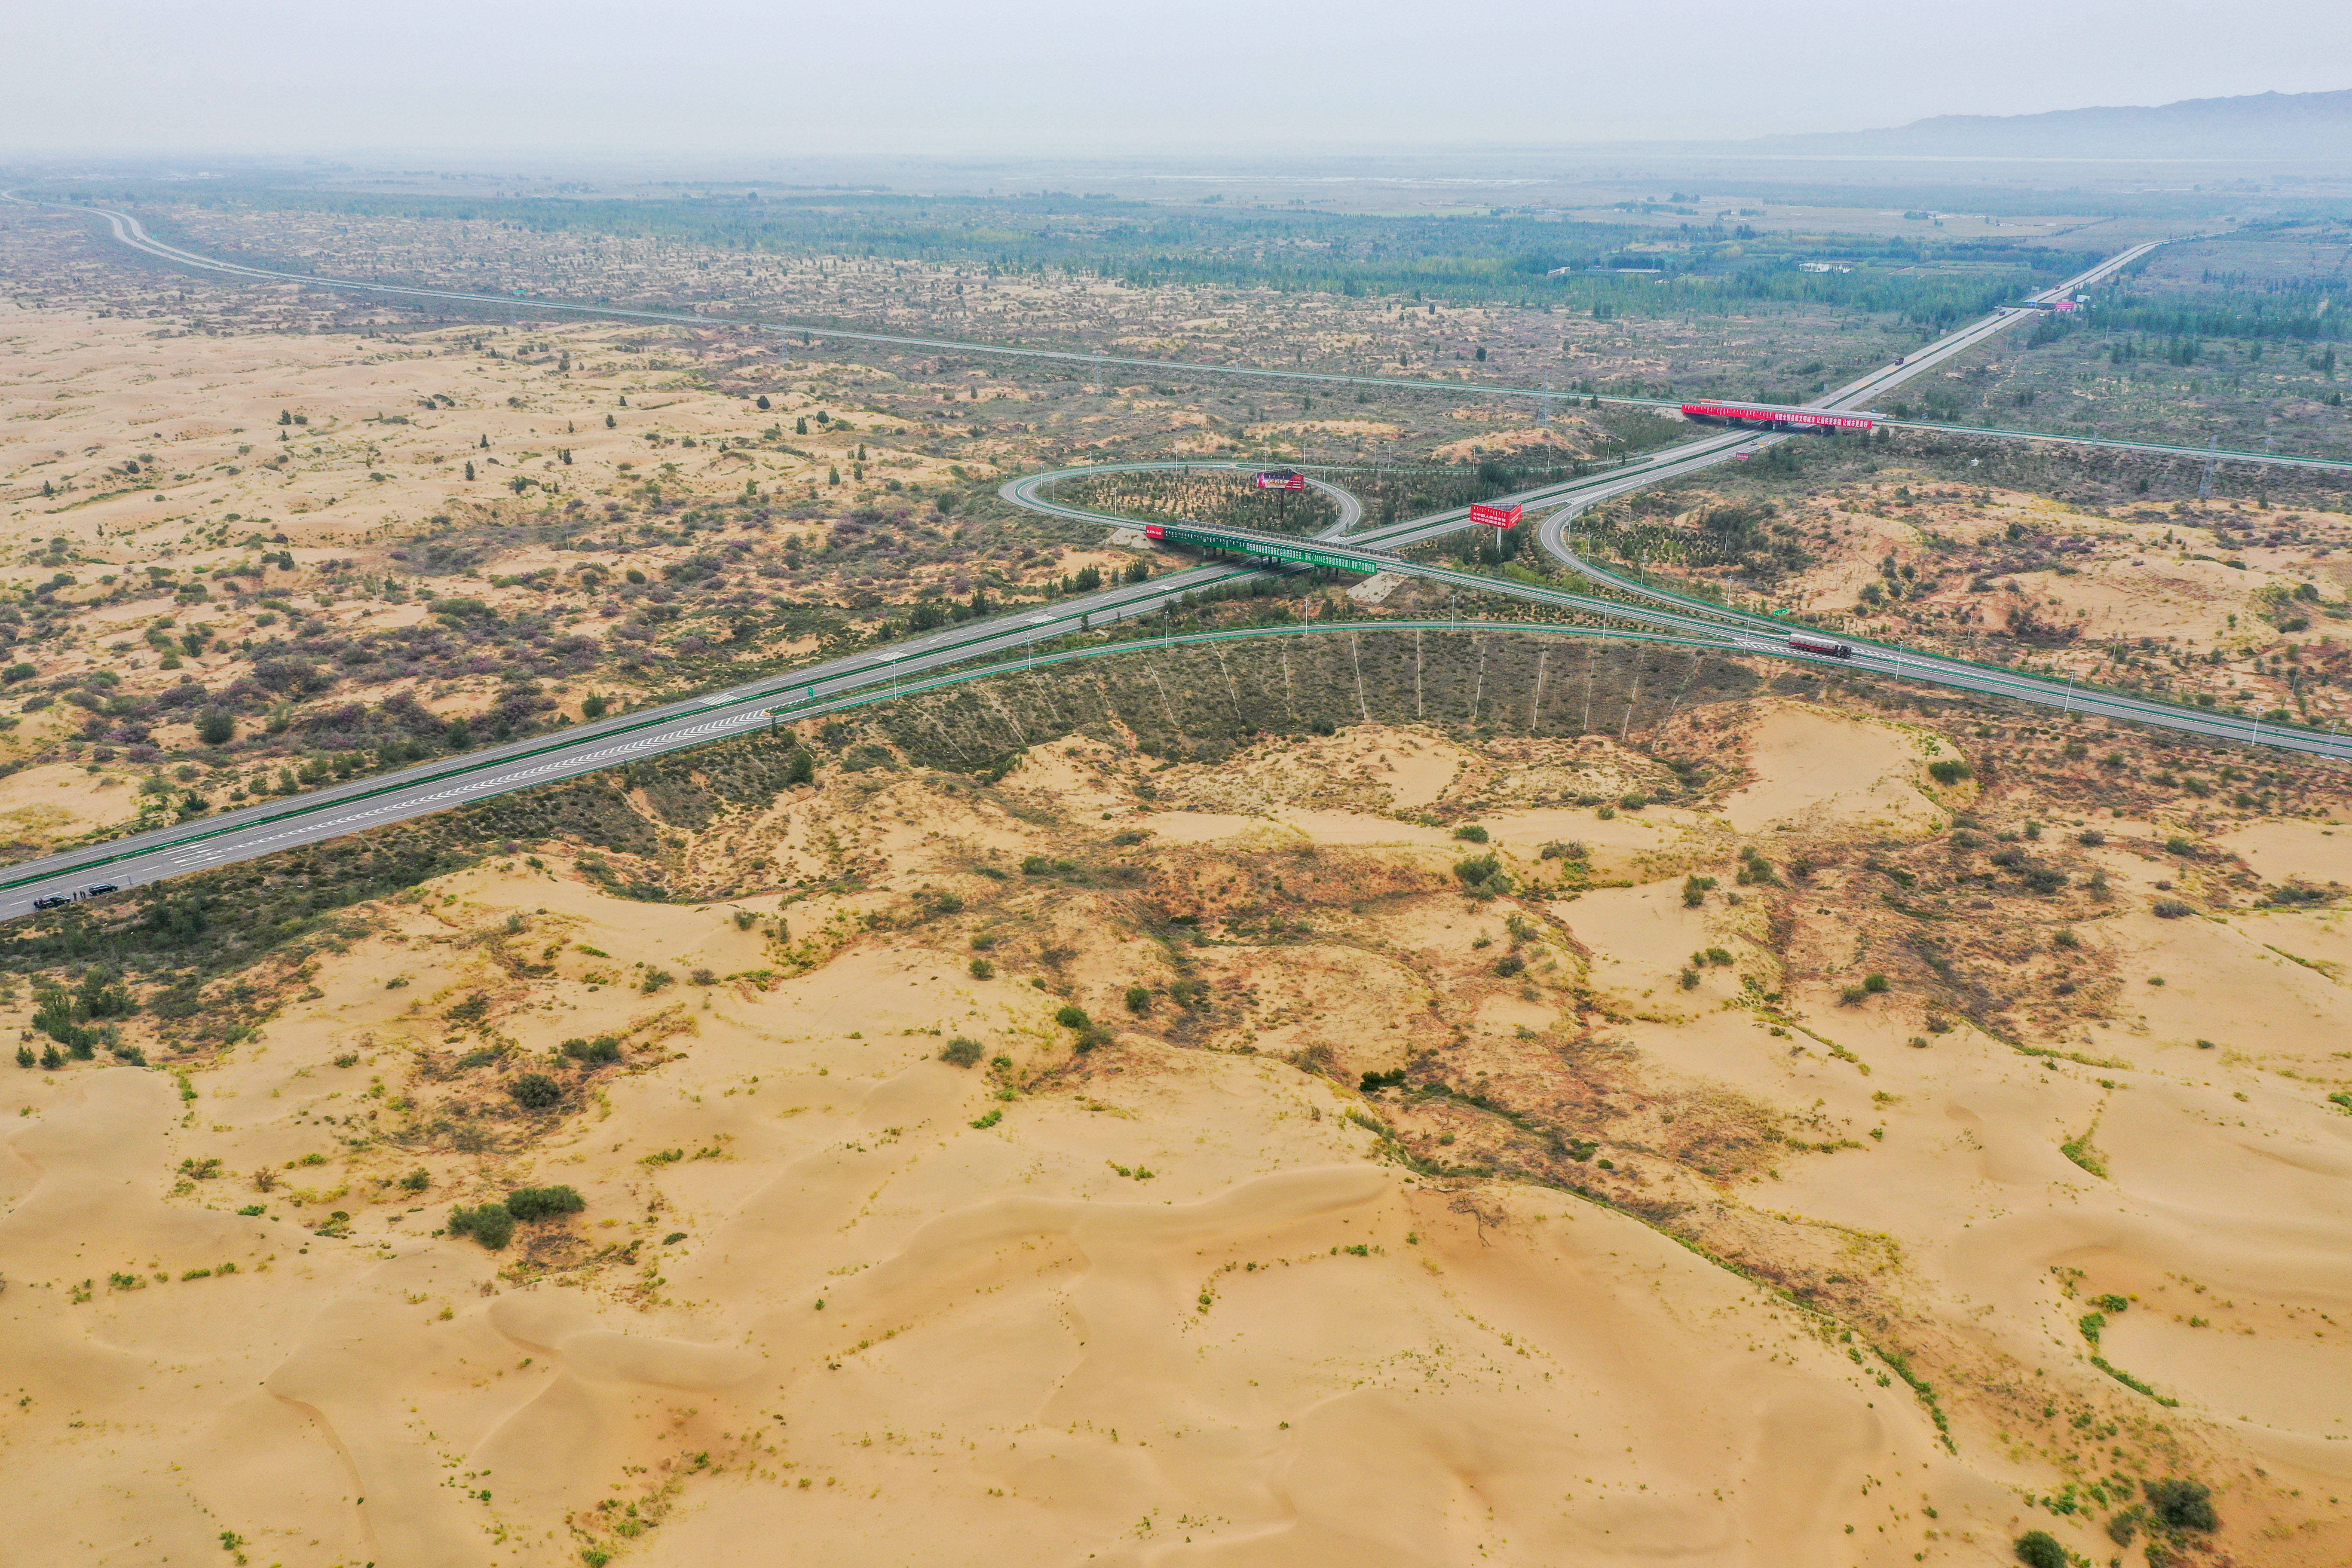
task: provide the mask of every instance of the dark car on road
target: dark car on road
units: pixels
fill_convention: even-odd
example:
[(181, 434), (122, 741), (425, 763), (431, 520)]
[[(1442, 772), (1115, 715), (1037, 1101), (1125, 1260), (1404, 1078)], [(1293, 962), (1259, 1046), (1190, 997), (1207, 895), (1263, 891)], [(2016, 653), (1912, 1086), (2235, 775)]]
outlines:
[(35, 910), (47, 910), (66, 906), (75, 901), (99, 897), (120, 890), (118, 884), (102, 883), (89, 886), (69, 894), (53, 895), (37, 898), (32, 901)]

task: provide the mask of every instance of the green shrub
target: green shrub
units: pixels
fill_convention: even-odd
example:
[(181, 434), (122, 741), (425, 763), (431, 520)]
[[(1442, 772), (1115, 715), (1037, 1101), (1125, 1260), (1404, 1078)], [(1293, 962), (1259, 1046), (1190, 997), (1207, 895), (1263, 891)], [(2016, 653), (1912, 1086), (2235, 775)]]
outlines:
[(83, 1026), (81, 1022), (91, 1015), (81, 998), (58, 987), (44, 987), (36, 991), (37, 1008), (32, 1020), (34, 1027), (67, 1047), (76, 1059), (91, 1059), (100, 1035)]
[(1457, 826), (1452, 835), (1455, 839), (1478, 844), (1485, 844), (1490, 841), (1489, 831), (1481, 825), (1470, 824)]
[(2158, 1519), (2172, 1529), (2205, 1531), (2218, 1531), (2220, 1521), (2211, 1503), (2210, 1488), (2200, 1482), (2179, 1478), (2168, 1478), (2160, 1481), (2144, 1481), (2143, 1486), (2147, 1500)]
[(528, 1073), (517, 1078), (509, 1087), (509, 1093), (518, 1103), (527, 1110), (542, 1110), (551, 1109), (562, 1102), (563, 1096), (562, 1088), (553, 1079), (540, 1073)]
[(1867, 994), (1877, 994), (1885, 993), (1889, 988), (1888, 977), (1882, 973), (1873, 973), (1864, 978), (1863, 988)]
[(517, 1222), (528, 1223), (582, 1211), (585, 1205), (584, 1198), (570, 1185), (519, 1188), (510, 1192), (506, 1201), (507, 1210)]
[(1055, 1012), (1055, 1018), (1056, 1023), (1074, 1029), (1085, 1029), (1090, 1022), (1088, 1015), (1076, 1005), (1066, 1004)]
[(501, 1250), (512, 1237), (515, 1219), (503, 1203), (492, 1203), (472, 1208), (454, 1207), (446, 1226), (452, 1236), (470, 1237), (490, 1251)]
[(563, 1056), (588, 1066), (608, 1065), (622, 1060), (623, 1051), (617, 1037), (606, 1035), (589, 1041), (574, 1037), (564, 1041), (560, 1048)]
[(968, 972), (973, 979), (985, 981), (993, 978), (996, 972), (994, 964), (989, 960), (983, 957), (974, 957), (968, 964)]
[(2158, 900), (2151, 907), (2152, 911), (2158, 918), (2169, 920), (2186, 917), (2194, 912), (2192, 906), (2181, 900), (2168, 898)]
[(940, 1059), (958, 1068), (970, 1068), (977, 1064), (983, 1054), (983, 1048), (980, 1042), (961, 1036), (952, 1038), (940, 1052)]
[(1130, 1012), (1139, 1015), (1149, 1014), (1152, 1005), (1152, 994), (1147, 986), (1137, 984), (1128, 988), (1125, 994), (1125, 1004)]
[(1717, 886), (1717, 879), (1696, 875), (1693, 875), (1686, 878), (1683, 889), (1683, 902), (1685, 907), (1695, 908), (1703, 906), (1706, 893)]
[(403, 1190), (413, 1193), (421, 1193), (430, 1186), (430, 1174), (425, 1168), (415, 1168), (403, 1177), (398, 1184)]
[(656, 968), (648, 970), (641, 981), (639, 988), (642, 993), (648, 994), (655, 994), (675, 983), (675, 976), (664, 970)]
[(1454, 868), (1455, 876), (1464, 884), (1465, 891), (1475, 898), (1486, 899), (1507, 894), (1513, 887), (1512, 879), (1503, 868), (1497, 857), (1491, 853), (1458, 861)]
[(1948, 788), (1971, 776), (1972, 771), (1966, 762), (1956, 760), (1944, 760), (1929, 763), (1927, 770), (1930, 778), (1939, 785)]
[(2045, 1531), (2032, 1531), (2018, 1538), (2014, 1544), (2014, 1552), (2018, 1561), (2031, 1568), (2069, 1568), (2068, 1553), (2061, 1543)]

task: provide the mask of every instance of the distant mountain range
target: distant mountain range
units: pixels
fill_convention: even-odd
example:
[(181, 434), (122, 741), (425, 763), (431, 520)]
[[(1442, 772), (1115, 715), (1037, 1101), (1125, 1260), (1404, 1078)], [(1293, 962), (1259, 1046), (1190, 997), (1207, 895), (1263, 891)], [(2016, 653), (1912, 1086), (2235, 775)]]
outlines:
[(2013, 116), (1940, 115), (1893, 129), (1766, 137), (1744, 145), (1774, 153), (1895, 156), (2011, 158), (2262, 159), (2352, 161), (2352, 90), (2293, 94), (2278, 93), (2188, 100), (2155, 107), (2091, 108)]

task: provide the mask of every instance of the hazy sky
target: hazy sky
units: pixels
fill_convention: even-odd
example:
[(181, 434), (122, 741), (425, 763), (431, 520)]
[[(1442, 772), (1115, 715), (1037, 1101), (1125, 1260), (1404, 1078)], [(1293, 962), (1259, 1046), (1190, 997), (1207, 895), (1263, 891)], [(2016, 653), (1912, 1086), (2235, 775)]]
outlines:
[(414, 149), (437, 154), (722, 154), (1268, 152), (1748, 135), (1890, 125), (1940, 112), (1993, 113), (2352, 86), (2352, 6), (2344, 0), (2275, 0), (2258, 7), (2199, 0), (1959, 0), (1799, 5), (1355, 0), (1216, 0), (1121, 6), (1066, 0), (881, 0), (818, 5), (708, 0), (618, 5), (601, 0), (413, 0), (315, 6), (255, 0), (17, 0), (5, 31), (0, 155), (87, 151), (206, 153)]

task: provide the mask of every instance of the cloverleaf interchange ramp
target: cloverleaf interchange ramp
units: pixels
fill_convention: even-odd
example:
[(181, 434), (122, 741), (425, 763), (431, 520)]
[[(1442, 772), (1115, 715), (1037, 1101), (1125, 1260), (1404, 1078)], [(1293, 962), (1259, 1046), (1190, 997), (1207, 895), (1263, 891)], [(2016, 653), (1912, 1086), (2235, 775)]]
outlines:
[[(1700, 471), (1788, 437), (1724, 430), (1576, 479), (1500, 499), (1550, 512), (1538, 526), (1538, 542), (1604, 594), (1584, 594), (1419, 562), (1403, 549), (1472, 526), (1465, 507), (1360, 531), (1361, 504), (1327, 477), (1308, 479), (1339, 504), (1339, 521), (1314, 542), (1238, 530), (1181, 529), (1196, 545), (1244, 557), (1242, 563), (1212, 563), (927, 634), (739, 687), (21, 864), (0, 872), (0, 919), (29, 912), (37, 897), (71, 897), (92, 886), (131, 887), (270, 854), (830, 712), (1014, 670), (1192, 643), (1342, 632), (1450, 629), (1658, 642), (1704, 650), (1830, 663), (1790, 647), (1789, 624), (1652, 586), (1577, 558), (1561, 531), (1576, 512), (1608, 498)], [(1315, 565), (1423, 577), (1461, 592), (1528, 600), (1599, 624), (1387, 619), (1097, 641), (1041, 652), (1039, 647), (1160, 613), (1198, 590)], [(226, 276), (439, 300), (698, 325), (761, 326), (890, 346), (1004, 354), (1086, 364), (1381, 385), (1401, 389), (1551, 397), (1527, 388), (1141, 360), (490, 295), (304, 275), (219, 261), (154, 239), (130, 216), (97, 209), (120, 242), (159, 259)], [(2352, 742), (2057, 682), (2031, 675), (1849, 639), (1858, 665), (1876, 673), (2188, 731), (2333, 756), (2352, 755)], [(1979, 343), (2030, 312), (2006, 308), (1828, 395), (1812, 406), (1846, 409)], [(1013, 479), (1000, 491), (1012, 504), (1066, 519), (1134, 530), (1138, 521), (1061, 504), (1050, 496), (1057, 479), (1171, 468), (1244, 468), (1235, 462), (1108, 464)], [(2081, 289), (2137, 258), (2147, 247), (2121, 253), (2050, 292)]]

